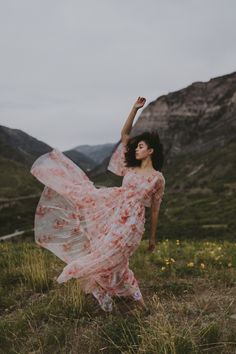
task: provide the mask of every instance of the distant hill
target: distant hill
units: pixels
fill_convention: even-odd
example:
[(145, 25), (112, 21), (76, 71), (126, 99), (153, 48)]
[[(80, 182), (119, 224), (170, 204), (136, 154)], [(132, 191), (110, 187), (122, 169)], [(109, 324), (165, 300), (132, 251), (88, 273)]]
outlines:
[[(35, 160), (40, 156), (52, 150), (54, 148), (47, 144), (33, 137), (19, 129), (14, 129), (0, 125), (0, 200), (6, 198), (11, 198), (30, 194), (34, 194), (41, 191), (42, 186), (30, 173), (30, 168)], [(75, 150), (67, 150), (69, 151), (62, 152), (82, 168), (86, 172), (92, 169), (96, 164), (91, 158), (80, 152)]]
[(85, 155), (94, 160), (95, 164), (95, 166), (97, 166), (104, 161), (105, 158), (110, 157), (112, 152), (114, 149), (115, 143), (105, 143), (107, 144), (93, 145), (80, 145), (74, 148), (73, 150), (75, 150), (81, 152)]
[(94, 145), (81, 145), (75, 147), (75, 148), (62, 152), (67, 156), (79, 166), (87, 173), (89, 174), (90, 171), (93, 170), (101, 164), (106, 158), (110, 158), (111, 154), (114, 149), (114, 146), (117, 144), (111, 143), (104, 143), (106, 144)]
[(4, 126), (0, 125), (0, 157), (2, 157), (21, 163), (26, 166), (30, 166), (37, 157), (52, 150), (52, 147), (43, 142), (38, 140), (19, 129), (14, 129)]

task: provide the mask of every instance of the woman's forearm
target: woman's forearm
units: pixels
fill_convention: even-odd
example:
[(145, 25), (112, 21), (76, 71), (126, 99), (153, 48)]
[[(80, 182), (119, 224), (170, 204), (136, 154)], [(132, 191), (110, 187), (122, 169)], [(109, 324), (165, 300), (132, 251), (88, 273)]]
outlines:
[(121, 134), (121, 135), (125, 134), (129, 134), (131, 130), (133, 122), (133, 121), (138, 110), (139, 109), (133, 106), (125, 123), (122, 129)]
[(151, 211), (151, 223), (150, 236), (150, 240), (155, 241), (156, 237), (156, 233), (157, 229), (158, 221), (159, 207), (158, 209), (154, 210)]

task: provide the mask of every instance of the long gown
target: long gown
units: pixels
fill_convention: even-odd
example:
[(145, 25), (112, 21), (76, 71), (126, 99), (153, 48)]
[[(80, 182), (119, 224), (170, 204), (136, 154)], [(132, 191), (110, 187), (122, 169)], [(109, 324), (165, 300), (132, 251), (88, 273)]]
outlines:
[(164, 193), (165, 179), (162, 173), (156, 170), (148, 176), (141, 175), (135, 168), (125, 166), (124, 159), (125, 145), (121, 142), (111, 156), (107, 170), (124, 177), (120, 187), (105, 187), (97, 188), (84, 171), (58, 149), (54, 149), (36, 159), (31, 168), (30, 172), (45, 186), (36, 208), (34, 224), (35, 228), (35, 242), (40, 246), (49, 250), (66, 263), (62, 272), (56, 280), (59, 284), (65, 282), (72, 278), (76, 278), (85, 293), (92, 293), (104, 311), (112, 311), (112, 296), (130, 296), (135, 300), (141, 299), (142, 295), (137, 281), (133, 272), (129, 267), (129, 258), (138, 247), (145, 229), (145, 207), (151, 207), (151, 197), (155, 198), (157, 203), (161, 203)]

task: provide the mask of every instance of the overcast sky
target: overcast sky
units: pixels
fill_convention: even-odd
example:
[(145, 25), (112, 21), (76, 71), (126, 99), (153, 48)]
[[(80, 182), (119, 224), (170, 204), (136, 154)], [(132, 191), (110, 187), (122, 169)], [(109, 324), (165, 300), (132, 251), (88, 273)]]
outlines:
[[(228, 0), (106, 0), (0, 0), (0, 124), (13, 128), (20, 129), (54, 147), (64, 150), (83, 144), (99, 144), (118, 141), (122, 127), (134, 102), (139, 95), (147, 98), (146, 105), (161, 95), (181, 89), (196, 81), (207, 81), (212, 78), (236, 71), (236, 0)], [(135, 123), (141, 112), (139, 110)]]

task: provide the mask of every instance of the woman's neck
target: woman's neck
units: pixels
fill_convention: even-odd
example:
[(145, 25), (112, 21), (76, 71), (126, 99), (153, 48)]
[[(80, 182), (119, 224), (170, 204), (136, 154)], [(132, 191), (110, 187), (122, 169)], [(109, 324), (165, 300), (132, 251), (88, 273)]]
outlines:
[(146, 171), (146, 170), (148, 171), (149, 169), (149, 171), (154, 169), (152, 163), (151, 159), (149, 157), (148, 159), (144, 159), (141, 161), (140, 170)]

